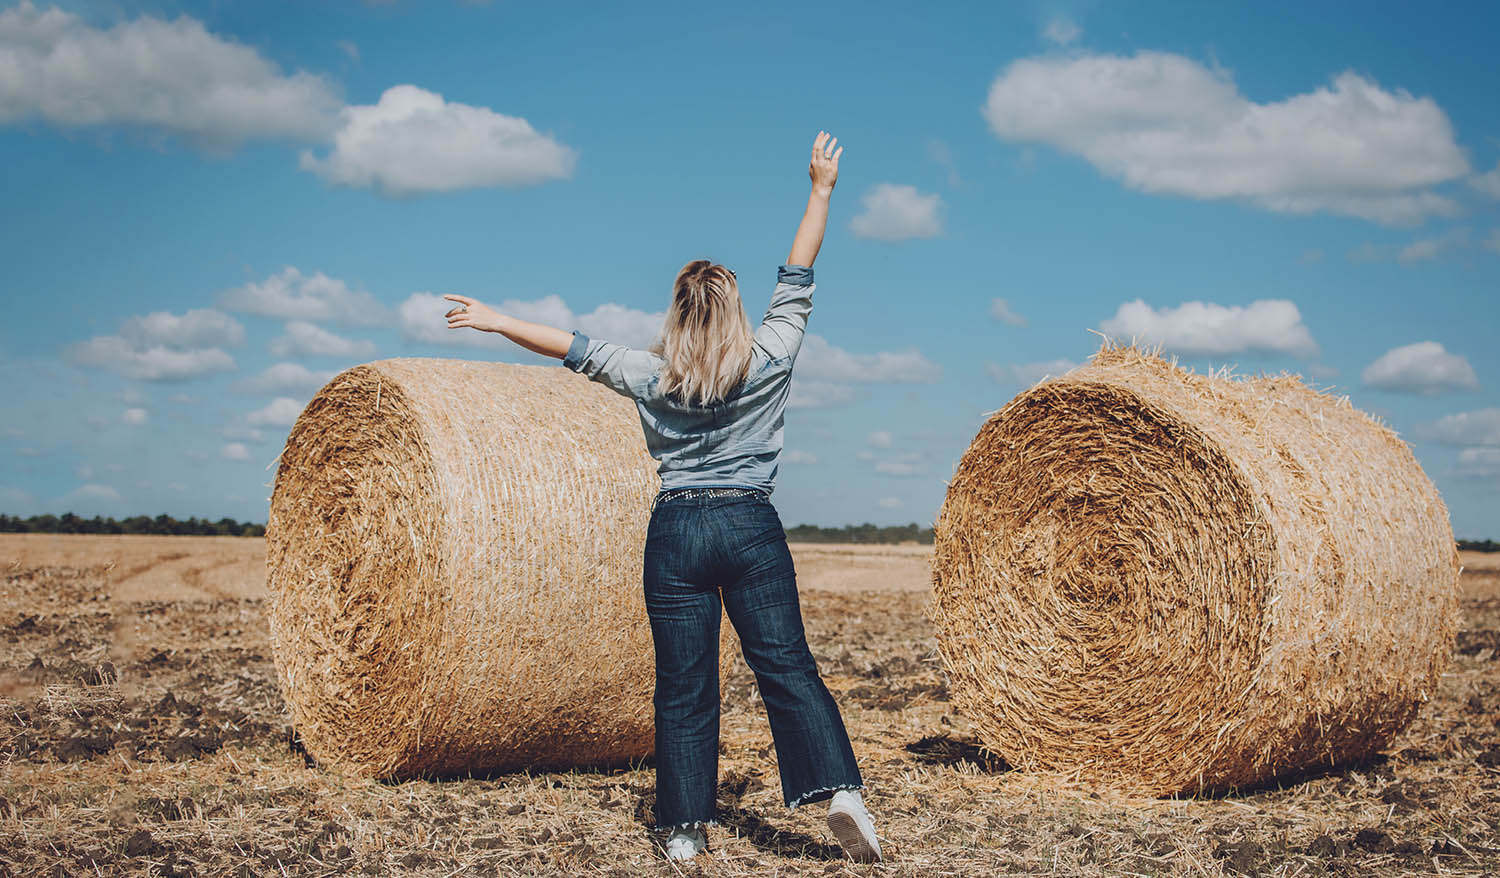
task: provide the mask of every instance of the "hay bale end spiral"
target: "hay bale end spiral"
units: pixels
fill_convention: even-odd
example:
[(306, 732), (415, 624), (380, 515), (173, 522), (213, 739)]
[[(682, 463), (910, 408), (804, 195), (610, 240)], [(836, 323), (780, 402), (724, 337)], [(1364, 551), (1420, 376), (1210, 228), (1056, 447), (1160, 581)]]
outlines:
[(1194, 374), (1145, 351), (1106, 344), (1087, 365), (1028, 389), (990, 417), (961, 458), (937, 520), (933, 569), (934, 615), (957, 706), (974, 721), (982, 742), (1018, 768), (1062, 773), (1125, 790), (1155, 794), (1223, 790), (1365, 759), (1386, 744), (1432, 694), (1451, 652), (1457, 618), (1458, 559), (1446, 507), (1405, 442), (1342, 399), (1313, 391), (1291, 376), (1244, 379)]

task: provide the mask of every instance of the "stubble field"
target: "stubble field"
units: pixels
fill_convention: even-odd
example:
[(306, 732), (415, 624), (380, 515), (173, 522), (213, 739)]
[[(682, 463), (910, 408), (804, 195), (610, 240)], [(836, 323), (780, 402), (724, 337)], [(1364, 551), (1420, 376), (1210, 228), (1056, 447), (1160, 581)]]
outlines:
[(651, 764), (601, 770), (387, 783), (343, 776), (311, 765), (284, 719), (264, 619), (264, 545), (258, 538), (4, 536), (0, 546), (0, 875), (166, 875), (925, 875), (1487, 875), (1500, 873), (1500, 557), (1465, 554), (1461, 628), (1449, 673), (1411, 727), (1371, 763), (1225, 798), (1128, 799), (1062, 779), (1017, 773), (981, 751), (966, 720), (952, 712), (928, 611), (926, 548), (794, 545), (810, 643), (852, 735), (888, 860), (862, 868), (844, 861), (822, 824), (820, 804), (789, 814), (782, 804), (769, 733), (751, 675), (741, 661), (728, 666), (721, 752), (720, 819), (707, 852), (685, 869), (665, 861), (649, 828), (654, 787)]

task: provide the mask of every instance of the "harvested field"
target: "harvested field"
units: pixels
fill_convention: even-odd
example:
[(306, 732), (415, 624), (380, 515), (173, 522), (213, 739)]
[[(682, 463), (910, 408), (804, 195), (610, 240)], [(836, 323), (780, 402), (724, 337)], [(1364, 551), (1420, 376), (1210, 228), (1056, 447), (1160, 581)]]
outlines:
[(1465, 553), (1459, 639), (1435, 697), (1381, 755), (1361, 766), (1231, 797), (1164, 800), (1126, 798), (1063, 779), (1014, 773), (978, 749), (969, 722), (952, 712), (928, 612), (926, 548), (795, 545), (810, 643), (850, 727), (889, 860), (859, 869), (841, 860), (814, 807), (788, 815), (780, 800), (769, 733), (749, 672), (740, 662), (727, 667), (718, 827), (707, 854), (681, 873), (662, 858), (648, 830), (654, 779), (649, 765), (610, 770), (383, 783), (312, 768), (290, 734), (272, 666), (264, 610), (263, 542), (255, 538), (0, 536), (0, 875), (558, 875), (982, 875), (1040, 873), (1071, 875), (1486, 875), (1500, 872), (1500, 557)]

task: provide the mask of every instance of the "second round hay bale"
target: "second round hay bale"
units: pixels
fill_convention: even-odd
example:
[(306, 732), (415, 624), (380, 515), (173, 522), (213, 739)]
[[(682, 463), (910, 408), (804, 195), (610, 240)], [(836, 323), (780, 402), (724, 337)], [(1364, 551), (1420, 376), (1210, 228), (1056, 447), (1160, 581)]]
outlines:
[(652, 753), (654, 663), (640, 580), (646, 526), (659, 482), (632, 405), (606, 388), (566, 369), (405, 357), (379, 361), (342, 371), (313, 397), (291, 430), (277, 470), (267, 530), (270, 634), (278, 676), (291, 716), (307, 750), (321, 762), (367, 775), (399, 777), (620, 762)]
[(1444, 503), (1400, 438), (1342, 400), (1315, 392), (1289, 376), (1243, 380), (1194, 374), (1137, 349), (1105, 346), (1089, 364), (1023, 392), (989, 419), (962, 457), (937, 519), (933, 568), (935, 616), (957, 706), (974, 721), (982, 741), (1016, 767), (1065, 773), (1122, 789), (1159, 794), (1221, 790), (1365, 758), (1389, 742), (1433, 693), (1451, 652), (1457, 617), (1458, 556)]

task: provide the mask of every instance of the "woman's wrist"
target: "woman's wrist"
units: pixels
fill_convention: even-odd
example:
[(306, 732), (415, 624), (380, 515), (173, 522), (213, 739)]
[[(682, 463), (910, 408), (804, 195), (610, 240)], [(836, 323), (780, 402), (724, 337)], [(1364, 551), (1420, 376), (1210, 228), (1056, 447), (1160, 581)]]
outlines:
[(813, 184), (811, 194), (815, 197), (819, 197), (827, 201), (831, 196), (833, 189), (832, 185)]

